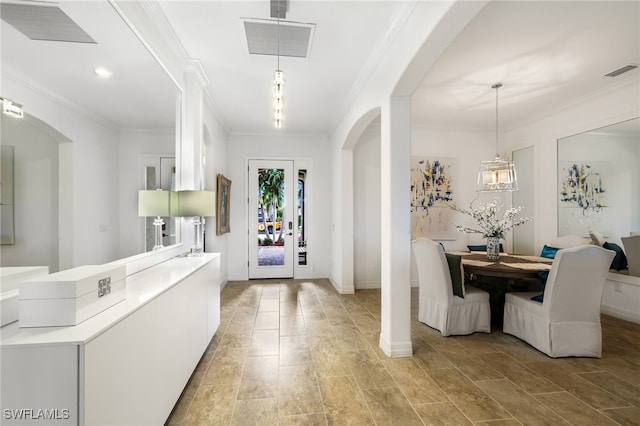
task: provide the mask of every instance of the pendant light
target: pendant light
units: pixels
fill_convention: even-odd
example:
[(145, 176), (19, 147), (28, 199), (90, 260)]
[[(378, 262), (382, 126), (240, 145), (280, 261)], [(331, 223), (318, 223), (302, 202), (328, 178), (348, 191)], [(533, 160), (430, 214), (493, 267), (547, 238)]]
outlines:
[(277, 68), (275, 72), (273, 86), (274, 84), (274, 100), (273, 104), (274, 118), (274, 124), (276, 128), (282, 128), (283, 112), (284, 79), (283, 71), (280, 68), (279, 58), (280, 54), (279, 30), (280, 12), (280, 1), (278, 0), (277, 5)]
[(499, 154), (498, 137), (498, 89), (502, 87), (502, 83), (497, 83), (491, 86), (496, 92), (496, 153), (493, 160), (485, 161), (481, 161), (477, 179), (478, 191), (483, 192), (517, 191), (518, 189), (517, 179), (514, 162), (510, 160), (501, 158)]

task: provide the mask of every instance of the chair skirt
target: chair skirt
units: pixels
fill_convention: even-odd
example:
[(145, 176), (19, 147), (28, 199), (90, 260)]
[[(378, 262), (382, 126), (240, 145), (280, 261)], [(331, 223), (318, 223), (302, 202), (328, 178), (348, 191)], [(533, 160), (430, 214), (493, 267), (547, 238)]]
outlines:
[(419, 301), (419, 305), (418, 320), (427, 325), (440, 331), (443, 336), (471, 334), (475, 332), (491, 333), (491, 315), (489, 301), (489, 294), (482, 290), (470, 286), (466, 286), (464, 299), (453, 295), (448, 305), (435, 300), (428, 297), (428, 294), (420, 294)]
[(503, 332), (518, 337), (537, 349), (551, 357), (567, 357), (571, 356), (584, 357), (601, 357), (602, 350), (601, 327), (600, 323), (581, 321), (552, 321), (545, 312), (542, 303), (532, 301), (531, 298), (540, 292), (515, 292), (506, 294), (504, 310)]

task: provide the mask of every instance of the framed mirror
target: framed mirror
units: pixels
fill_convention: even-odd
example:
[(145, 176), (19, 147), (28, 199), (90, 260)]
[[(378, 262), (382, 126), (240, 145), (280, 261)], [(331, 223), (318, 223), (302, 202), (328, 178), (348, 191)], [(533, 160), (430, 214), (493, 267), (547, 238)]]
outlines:
[[(45, 265), (53, 272), (84, 264), (101, 264), (145, 251), (145, 219), (137, 215), (137, 191), (143, 188), (144, 162), (147, 157), (174, 158), (177, 144), (176, 119), (180, 93), (173, 81), (109, 1), (29, 2), (1, 3), (2, 96), (24, 106), (24, 118), (2, 115), (2, 144), (14, 150), (14, 212), (14, 243), (0, 246), (0, 266), (22, 266)], [(43, 15), (54, 16), (65, 32), (79, 39), (66, 39), (56, 35), (54, 23), (37, 21)], [(174, 235), (174, 241), (179, 243), (179, 235)]]
[(557, 143), (558, 155), (558, 236), (577, 235), (589, 238), (589, 230), (595, 230), (608, 241), (620, 244), (620, 238), (640, 229), (640, 193), (637, 188), (640, 183), (640, 117), (560, 139)]

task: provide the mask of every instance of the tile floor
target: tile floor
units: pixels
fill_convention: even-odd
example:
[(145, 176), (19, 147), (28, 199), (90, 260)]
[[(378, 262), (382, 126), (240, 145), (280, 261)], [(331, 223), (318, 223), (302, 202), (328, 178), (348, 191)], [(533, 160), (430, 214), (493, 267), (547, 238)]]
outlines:
[[(389, 359), (378, 348), (380, 308), (380, 290), (360, 290), (354, 295), (338, 295), (327, 280), (285, 280), (270, 281), (230, 282), (222, 291), (221, 326), (200, 362), (168, 421), (168, 425), (460, 425), (468, 424), (490, 425), (640, 425), (640, 326), (610, 317), (603, 316), (603, 359), (572, 358), (551, 359), (515, 338), (496, 330), (492, 333), (443, 338), (438, 332), (416, 321), (412, 323), (413, 358)], [(412, 318), (417, 318), (417, 289), (413, 289)]]

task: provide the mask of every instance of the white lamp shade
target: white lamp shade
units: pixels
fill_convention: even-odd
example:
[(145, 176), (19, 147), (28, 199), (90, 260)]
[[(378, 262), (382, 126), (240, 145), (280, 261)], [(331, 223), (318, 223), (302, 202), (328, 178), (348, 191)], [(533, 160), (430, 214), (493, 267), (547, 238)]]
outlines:
[(138, 216), (169, 216), (170, 211), (169, 202), (170, 191), (156, 190), (140, 190), (138, 196)]
[(195, 216), (215, 216), (215, 192), (211, 191), (189, 190), (184, 190), (182, 191), (178, 191), (178, 216), (184, 217)]
[(484, 192), (503, 191), (518, 191), (517, 177), (513, 161), (500, 159), (498, 156), (492, 161), (481, 161), (478, 176), (478, 191)]

